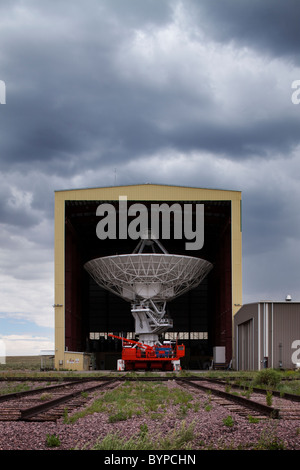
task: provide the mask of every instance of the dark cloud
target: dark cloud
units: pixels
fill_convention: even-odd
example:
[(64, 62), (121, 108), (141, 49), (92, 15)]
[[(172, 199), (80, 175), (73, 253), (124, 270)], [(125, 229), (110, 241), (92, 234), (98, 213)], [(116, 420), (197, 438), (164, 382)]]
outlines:
[(234, 159), (239, 159), (250, 158), (254, 155), (269, 159), (276, 158), (277, 152), (286, 152), (287, 158), (291, 150), (299, 144), (299, 122), (292, 119), (286, 121), (280, 120), (261, 122), (245, 124), (242, 128), (228, 125), (226, 121), (222, 124), (205, 122), (188, 126), (183, 125), (175, 130), (165, 141), (171, 143), (177, 148), (187, 152), (200, 149), (213, 152), (219, 155), (222, 154)]
[[(212, 80), (218, 85), (221, 80), (204, 55), (213, 52), (203, 49), (203, 41), (192, 37), (190, 31), (205, 29), (211, 34), (206, 41), (226, 41), (233, 38), (242, 44), (246, 37), (249, 44), (259, 45), (260, 32), (264, 23), (267, 38), (280, 56), (282, 40), (274, 40), (268, 30), (282, 32), (276, 23), (295, 22), (291, 9), (276, 6), (270, 11), (270, 2), (249, 2), (242, 7), (230, 1), (220, 3), (217, 8), (214, 2), (192, 3), (202, 17), (191, 16), (188, 8), (181, 7), (188, 24), (180, 24), (174, 33), (174, 46), (183, 49), (178, 51), (169, 47), (165, 53), (164, 37), (168, 38), (176, 17), (176, 9), (180, 3), (164, 1), (152, 2), (89, 1), (84, 6), (79, 2), (62, 1), (57, 5), (52, 2), (11, 2), (3, 18), (3, 76), (7, 84), (7, 106), (1, 117), (1, 152), (4, 168), (15, 162), (39, 165), (51, 174), (62, 171), (67, 175), (75, 174), (82, 164), (89, 168), (97, 162), (119, 161), (139, 157), (141, 153), (150, 153), (166, 147), (175, 147), (183, 151), (196, 150), (213, 151), (240, 158), (256, 153), (264, 156), (266, 149), (280, 148), (285, 151), (298, 142), (297, 121), (292, 122), (284, 115), (268, 116), (268, 120), (262, 123), (256, 120), (246, 95), (258, 86), (267, 88), (269, 84), (264, 77), (251, 83), (238, 69), (234, 72), (234, 57), (224, 58), (224, 68), (231, 59), (232, 76), (223, 78), (224, 93), (232, 95), (232, 99), (249, 106), (248, 110), (237, 109), (234, 117), (226, 114), (231, 105), (229, 100), (220, 108)], [(146, 40), (141, 44), (137, 44), (136, 33), (144, 29)], [(261, 90), (261, 106), (269, 105)], [(286, 49), (293, 53), (293, 48), (286, 39)], [(162, 38), (160, 43), (155, 31), (160, 31)], [(221, 68), (223, 55), (218, 51)], [(231, 79), (237, 80), (234, 88)], [(147, 53), (154, 56), (148, 60)], [(254, 26), (256, 20), (258, 33)]]
[[(300, 241), (300, 228), (296, 218), (300, 197), (298, 183), (300, 175), (299, 156), (299, 107), (291, 103), (291, 82), (300, 78), (299, 57), (299, 0), (252, 0), (247, 2), (200, 0), (103, 0), (71, 1), (9, 0), (0, 4), (0, 79), (6, 83), (6, 104), (0, 106), (0, 280), (7, 287), (6, 303), (18, 291), (17, 297), (22, 304), (20, 284), (13, 281), (49, 277), (53, 260), (53, 228), (54, 190), (118, 184), (155, 183), (243, 190), (243, 244), (245, 291), (254, 298), (260, 292), (255, 267), (261, 262), (260, 285), (269, 273), (268, 264), (275, 273), (274, 254), (279, 252), (284, 271), (281, 278), (279, 269), (266, 283), (266, 293), (276, 294), (279, 283), (291, 285), (300, 276), (291, 251)], [(52, 279), (44, 289), (48, 298), (52, 295)], [(40, 300), (34, 300), (36, 318), (39, 314)], [(36, 292), (31, 291), (30, 298), (36, 299)], [(15, 311), (23, 310), (18, 306), (12, 306)], [(289, 261), (293, 272), (288, 273)]]
[(234, 0), (214, 1), (206, 0), (199, 2), (192, 0), (187, 0), (197, 17), (199, 22), (208, 34), (213, 36), (217, 40), (221, 42), (228, 41), (233, 41), (237, 43), (239, 47), (245, 46), (256, 49), (260, 53), (267, 53), (277, 57), (284, 57), (293, 61), (299, 65), (299, 52), (300, 32), (299, 27), (300, 5), (297, 0), (279, 0), (275, 1), (271, 0), (253, 0), (245, 2), (237, 2)]

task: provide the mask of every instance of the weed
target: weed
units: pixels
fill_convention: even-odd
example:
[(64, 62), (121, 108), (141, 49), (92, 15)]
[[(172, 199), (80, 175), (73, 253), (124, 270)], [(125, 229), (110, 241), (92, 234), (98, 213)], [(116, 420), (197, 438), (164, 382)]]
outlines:
[(63, 420), (64, 424), (69, 424), (70, 422), (70, 420), (68, 414), (68, 409), (66, 408), (64, 408), (63, 415)]
[(273, 400), (272, 392), (271, 391), (267, 391), (266, 396), (266, 402), (268, 406), (272, 406)]
[(194, 411), (197, 412), (199, 411), (200, 407), (200, 403), (198, 402), (196, 402), (193, 406)]
[(143, 423), (145, 424), (141, 424), (140, 427), (140, 431), (139, 435), (142, 436), (146, 435), (148, 432), (148, 428), (147, 424)]
[(138, 435), (134, 435), (129, 438), (121, 437), (119, 433), (109, 434), (101, 441), (97, 443), (93, 448), (93, 450), (131, 450), (179, 450), (188, 449), (188, 443), (194, 439), (194, 429), (193, 425), (186, 427), (185, 423), (183, 423), (180, 429), (169, 433), (166, 437), (158, 436), (153, 440), (148, 434), (148, 429), (146, 426), (140, 427), (140, 431)]
[(47, 434), (46, 439), (46, 445), (49, 447), (56, 447), (60, 446), (61, 443), (59, 437), (54, 434), (50, 435), (51, 434)]
[(184, 404), (181, 404), (179, 411), (179, 418), (182, 419), (186, 416), (188, 412), (188, 408), (190, 408)]
[(162, 440), (161, 444), (162, 446), (162, 450), (184, 449), (188, 449), (188, 443), (194, 439), (194, 425), (192, 424), (189, 426), (187, 428), (185, 422), (183, 422), (181, 427), (179, 430), (175, 430), (172, 434), (168, 435)]
[(234, 423), (234, 421), (231, 415), (228, 415), (227, 417), (223, 419), (223, 424), (228, 427), (233, 427)]
[(269, 387), (276, 388), (279, 384), (281, 380), (281, 376), (279, 372), (273, 369), (264, 369), (260, 371), (258, 371), (254, 381), (256, 385)]
[(252, 415), (248, 415), (248, 419), (249, 423), (259, 423), (260, 419), (258, 418), (253, 417)]
[(150, 414), (150, 418), (153, 420), (162, 420), (164, 416), (162, 413), (156, 412), (154, 412)]
[(46, 393), (42, 393), (40, 397), (40, 400), (43, 401), (47, 401), (52, 399), (53, 395), (50, 393), (44, 392)]
[(261, 433), (261, 435), (257, 444), (255, 447), (255, 450), (285, 450), (285, 445), (283, 441), (278, 439), (278, 438), (275, 432), (272, 432), (265, 430)]
[(109, 422), (112, 423), (120, 421), (124, 421), (132, 417), (132, 412), (130, 411), (123, 411), (121, 410), (116, 413), (109, 416)]

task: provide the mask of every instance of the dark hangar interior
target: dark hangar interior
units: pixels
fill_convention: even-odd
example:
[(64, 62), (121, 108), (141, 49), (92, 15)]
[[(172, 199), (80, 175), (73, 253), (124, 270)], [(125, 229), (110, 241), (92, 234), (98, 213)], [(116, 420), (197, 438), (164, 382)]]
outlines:
[[(93, 368), (98, 369), (115, 369), (117, 360), (121, 353), (121, 342), (106, 335), (110, 333), (134, 339), (134, 323), (130, 310), (130, 303), (97, 285), (84, 269), (84, 264), (91, 259), (110, 255), (132, 253), (139, 240), (125, 239), (109, 239), (101, 240), (97, 237), (96, 228), (99, 218), (96, 214), (97, 207), (103, 203), (113, 204), (118, 215), (119, 201), (101, 201), (67, 200), (65, 204), (65, 350), (71, 351), (91, 352), (93, 359)], [(169, 204), (204, 203), (204, 244), (202, 250), (186, 252), (185, 247), (185, 239), (174, 239), (172, 227), (170, 240), (159, 240), (169, 253), (200, 257), (213, 263), (213, 268), (200, 286), (167, 303), (168, 312), (173, 320), (173, 329), (165, 333), (165, 339), (177, 340), (186, 345), (186, 355), (182, 364), (183, 368), (194, 369), (205, 369), (211, 360), (214, 346), (226, 346), (226, 361), (230, 361), (232, 354), (232, 292), (231, 239), (231, 201), (160, 201)], [(157, 201), (128, 201), (128, 207), (136, 202), (142, 203), (150, 209), (151, 203), (161, 203)], [(171, 213), (171, 224), (174, 223)]]

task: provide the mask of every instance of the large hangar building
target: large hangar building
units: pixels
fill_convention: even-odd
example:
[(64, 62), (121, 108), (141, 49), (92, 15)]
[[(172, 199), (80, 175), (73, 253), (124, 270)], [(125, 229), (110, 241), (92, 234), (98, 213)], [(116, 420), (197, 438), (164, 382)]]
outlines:
[[(212, 263), (213, 267), (201, 284), (166, 304), (174, 326), (163, 335), (165, 340), (178, 340), (185, 344), (186, 354), (182, 364), (183, 368), (204, 369), (212, 360), (214, 348), (221, 347), (225, 350), (227, 364), (233, 359), (233, 317), (242, 304), (242, 241), (241, 218), (241, 192), (234, 191), (150, 184), (104, 187), (55, 191), (55, 368), (72, 370), (115, 369), (121, 350), (121, 342), (109, 336), (109, 333), (134, 340), (134, 323), (128, 302), (96, 284), (83, 267), (93, 258), (133, 253), (138, 242), (137, 234), (143, 231), (141, 213), (147, 211), (148, 230), (153, 231), (151, 214), (153, 208), (167, 208), (169, 229), (160, 224), (158, 238), (168, 253), (202, 258)], [(178, 213), (182, 216), (182, 231), (178, 234), (175, 229)], [(183, 226), (188, 220), (193, 222), (187, 227)], [(124, 220), (128, 229), (124, 232)]]

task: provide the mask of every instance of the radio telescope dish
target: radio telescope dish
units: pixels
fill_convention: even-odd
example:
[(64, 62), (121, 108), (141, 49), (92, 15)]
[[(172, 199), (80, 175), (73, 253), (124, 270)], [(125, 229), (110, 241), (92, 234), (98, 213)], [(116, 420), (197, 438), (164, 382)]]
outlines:
[[(167, 317), (165, 309), (166, 302), (171, 300), (194, 288), (200, 284), (212, 268), (212, 264), (206, 260), (194, 257), (170, 254), (161, 246), (158, 240), (147, 240), (143, 239), (132, 254), (108, 256), (94, 259), (86, 263), (84, 267), (98, 285), (121, 297), (132, 304), (131, 312), (135, 319), (136, 332), (145, 343), (150, 344), (157, 342), (159, 334), (173, 326), (172, 320)], [(147, 246), (152, 246), (152, 253), (144, 253), (143, 249)], [(155, 243), (164, 253), (153, 252)]]
[(146, 254), (141, 254), (118, 255), (99, 258), (92, 260), (85, 264), (85, 268), (99, 285), (128, 301), (134, 301), (140, 299), (158, 301), (169, 301), (200, 284), (210, 270), (212, 266), (208, 261), (194, 257), (166, 254)]

